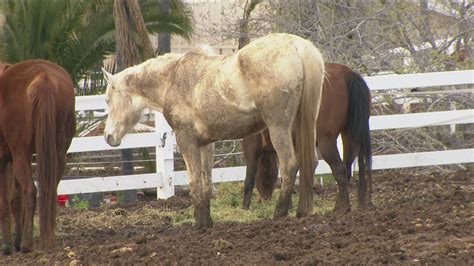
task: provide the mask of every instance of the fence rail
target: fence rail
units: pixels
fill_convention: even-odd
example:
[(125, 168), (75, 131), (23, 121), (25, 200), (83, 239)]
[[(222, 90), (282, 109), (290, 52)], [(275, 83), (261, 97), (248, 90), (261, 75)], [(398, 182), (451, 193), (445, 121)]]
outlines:
[[(189, 184), (185, 171), (173, 171), (173, 147), (175, 143), (174, 136), (170, 127), (166, 122), (162, 114), (155, 112), (155, 132), (128, 134), (124, 139), (120, 147), (112, 147), (106, 144), (103, 137), (80, 137), (74, 138), (68, 153), (147, 147), (156, 147), (156, 173), (124, 176), (98, 177), (74, 180), (61, 180), (58, 190), (58, 194), (72, 194), (111, 191), (146, 188), (157, 188), (159, 198), (165, 198), (174, 195), (174, 186)], [(364, 77), (372, 91), (439, 86), (445, 86), (467, 84), (474, 84), (474, 70), (397, 75), (388, 75)], [(397, 129), (460, 124), (474, 124), (474, 109), (464, 110), (420, 113), (393, 115), (373, 116), (370, 120), (371, 130)], [(373, 169), (386, 169), (449, 164), (470, 163), (474, 162), (474, 149), (436, 151), (373, 156)], [(239, 181), (245, 179), (245, 166), (218, 168), (213, 169), (213, 182)], [(76, 97), (76, 111), (86, 111), (107, 109), (103, 95), (96, 96), (84, 96)], [(330, 169), (324, 161), (320, 161), (316, 173), (319, 174), (330, 173)], [(167, 134), (166, 142), (162, 141), (163, 133)]]

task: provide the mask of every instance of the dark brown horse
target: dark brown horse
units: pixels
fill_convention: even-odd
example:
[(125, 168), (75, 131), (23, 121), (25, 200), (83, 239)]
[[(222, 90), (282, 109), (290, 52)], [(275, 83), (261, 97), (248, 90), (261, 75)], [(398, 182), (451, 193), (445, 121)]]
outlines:
[(0, 67), (0, 124), (0, 220), (2, 227), (3, 244), (2, 249), (4, 255), (12, 253), (11, 232), (11, 216), (12, 212), (15, 219), (15, 250), (25, 252), (31, 251), (33, 247), (33, 219), (35, 210), (37, 190), (33, 180), (31, 164), (32, 160), (32, 154), (36, 152), (37, 172), (37, 179), (39, 187), (39, 197), (40, 243), (43, 248), (47, 249), (53, 246), (56, 222), (57, 195), (56, 190), (65, 168), (65, 156), (74, 134), (76, 125), (75, 116), (75, 104), (74, 85), (68, 73), (58, 65), (42, 60), (32, 60), (9, 66)]
[[(348, 186), (351, 175), (351, 166), (355, 158), (358, 157), (359, 173), (359, 182), (358, 195), (359, 207), (364, 208), (371, 204), (371, 146), (369, 126), (370, 106), (371, 98), (369, 88), (361, 76), (348, 67), (340, 64), (330, 64), (325, 64), (327, 76), (324, 82), (320, 111), (317, 122), (317, 147), (322, 158), (328, 163), (337, 182), (339, 193), (336, 201), (335, 210), (341, 212), (349, 211), (350, 207)], [(253, 189), (256, 183), (260, 198), (265, 200), (271, 198), (278, 174), (278, 161), (267, 131), (266, 129), (243, 139), (243, 151), (247, 166), (246, 179), (245, 178), (243, 208), (249, 208)], [(342, 161), (337, 148), (337, 138), (340, 133), (342, 137), (344, 152)], [(367, 185), (369, 190), (367, 195)]]

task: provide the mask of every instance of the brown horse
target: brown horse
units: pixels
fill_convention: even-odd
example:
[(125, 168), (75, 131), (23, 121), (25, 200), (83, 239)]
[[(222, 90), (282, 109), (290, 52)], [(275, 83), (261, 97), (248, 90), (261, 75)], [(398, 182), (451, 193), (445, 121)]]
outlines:
[(0, 77), (0, 220), (2, 227), (3, 243), (2, 250), (4, 255), (12, 253), (11, 232), (11, 215), (12, 209), (15, 220), (15, 250), (25, 252), (31, 251), (33, 247), (33, 219), (35, 210), (37, 190), (32, 177), (32, 154), (36, 152), (37, 171), (40, 205), (39, 211), (40, 229), (40, 245), (46, 249), (53, 246), (56, 221), (57, 194), (56, 190), (65, 168), (65, 155), (73, 137), (76, 125), (75, 116), (75, 104), (74, 85), (68, 73), (56, 64), (42, 60), (31, 60), (9, 66), (3, 66), (4, 70)]
[[(319, 116), (317, 122), (317, 147), (322, 158), (328, 163), (337, 182), (339, 192), (334, 210), (342, 212), (350, 210), (348, 183), (351, 176), (351, 166), (356, 156), (358, 156), (359, 174), (359, 182), (358, 195), (359, 207), (364, 208), (371, 204), (371, 146), (369, 126), (370, 106), (371, 98), (368, 86), (360, 75), (344, 65), (329, 63), (325, 65), (327, 73), (324, 85)], [(260, 198), (265, 200), (271, 198), (278, 173), (278, 161), (267, 131), (266, 129), (243, 139), (243, 151), (247, 166), (246, 179), (245, 178), (243, 208), (249, 208), (253, 189), (256, 182)], [(337, 138), (340, 133), (343, 137), (344, 158), (342, 162), (337, 147)], [(367, 169), (367, 181), (365, 175)], [(367, 195), (367, 185), (369, 190)]]

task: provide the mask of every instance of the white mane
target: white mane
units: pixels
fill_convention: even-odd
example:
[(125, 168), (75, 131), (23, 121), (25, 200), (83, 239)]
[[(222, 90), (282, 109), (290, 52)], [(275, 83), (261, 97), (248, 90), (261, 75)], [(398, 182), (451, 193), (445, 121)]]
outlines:
[(198, 48), (204, 53), (208, 55), (218, 55), (215, 51), (213, 47), (211, 45), (207, 44), (200, 44)]
[(178, 59), (185, 55), (184, 53), (169, 53), (164, 55), (158, 56), (154, 58), (149, 59), (137, 65), (128, 68), (116, 74), (116, 76), (124, 76), (128, 74), (138, 73), (142, 73), (146, 70), (156, 69), (160, 69), (171, 61)]

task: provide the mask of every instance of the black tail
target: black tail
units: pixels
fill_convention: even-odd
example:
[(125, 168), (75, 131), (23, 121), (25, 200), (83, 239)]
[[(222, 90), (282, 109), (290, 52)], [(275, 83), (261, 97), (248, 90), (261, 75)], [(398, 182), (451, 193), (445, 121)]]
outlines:
[(371, 100), (370, 90), (362, 77), (357, 72), (352, 72), (346, 79), (349, 98), (348, 122), (347, 127), (351, 137), (351, 142), (359, 145), (359, 153), (358, 158), (360, 171), (365, 170), (360, 166), (366, 166), (368, 171), (371, 171), (372, 156), (369, 123)]

